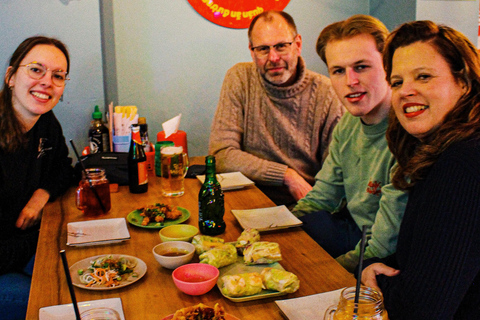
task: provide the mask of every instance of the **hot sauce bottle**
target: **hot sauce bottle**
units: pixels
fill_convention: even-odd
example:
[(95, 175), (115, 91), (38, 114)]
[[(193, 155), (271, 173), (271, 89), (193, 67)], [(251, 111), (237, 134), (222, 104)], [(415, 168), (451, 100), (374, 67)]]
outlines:
[(128, 169), (129, 185), (129, 189), (131, 193), (142, 193), (147, 192), (148, 188), (147, 158), (142, 143), (140, 135), (140, 129), (139, 125), (134, 124), (131, 129), (132, 135), (128, 158)]

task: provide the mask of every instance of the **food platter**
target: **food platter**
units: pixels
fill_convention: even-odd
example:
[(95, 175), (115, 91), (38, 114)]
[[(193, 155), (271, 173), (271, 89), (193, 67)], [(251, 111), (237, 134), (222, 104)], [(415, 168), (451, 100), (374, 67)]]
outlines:
[(260, 293), (254, 295), (242, 297), (231, 297), (223, 294), (221, 288), (223, 285), (222, 277), (226, 275), (232, 275), (246, 273), (250, 273), (254, 272), (261, 273), (263, 269), (268, 267), (273, 268), (284, 270), (284, 268), (277, 262), (271, 264), (253, 265), (245, 265), (244, 261), (242, 256), (239, 256), (236, 263), (231, 265), (220, 268), (220, 274), (217, 281), (217, 286), (224, 297), (234, 302), (242, 302), (275, 297), (286, 295), (288, 293), (276, 291), (263, 289)]
[[(240, 320), (240, 319), (234, 316), (227, 313), (225, 315), (225, 319), (228, 320)], [(172, 314), (160, 320), (169, 320), (173, 319), (174, 314)]]
[(139, 215), (143, 212), (140, 210), (135, 210), (131, 212), (127, 215), (127, 221), (131, 224), (138, 227), (150, 229), (159, 229), (163, 228), (167, 226), (178, 224), (185, 222), (190, 216), (190, 212), (186, 209), (181, 207), (176, 208), (183, 213), (178, 219), (172, 220), (166, 220), (162, 222), (152, 222), (145, 226), (143, 224), (142, 226), (143, 216)]
[[(132, 256), (121, 254), (103, 254), (83, 259), (79, 261), (74, 264), (69, 268), (72, 280), (72, 284), (80, 288), (90, 290), (112, 290), (124, 287), (134, 283), (139, 280), (146, 274), (147, 268), (145, 262), (138, 258)], [(128, 277), (120, 282), (119, 285), (112, 287), (108, 287), (100, 285), (98, 286), (92, 286), (88, 287), (80, 281), (80, 276), (78, 272), (80, 270), (87, 270), (91, 265), (91, 261), (105, 256), (110, 256), (114, 259), (118, 259), (122, 257), (129, 259), (136, 259), (137, 263), (133, 270), (132, 274), (128, 275)]]

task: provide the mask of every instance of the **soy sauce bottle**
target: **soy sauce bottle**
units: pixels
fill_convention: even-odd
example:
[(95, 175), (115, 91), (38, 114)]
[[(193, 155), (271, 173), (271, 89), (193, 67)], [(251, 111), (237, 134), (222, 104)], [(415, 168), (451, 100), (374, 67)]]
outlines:
[(130, 147), (128, 157), (128, 173), (129, 189), (131, 193), (145, 193), (148, 189), (148, 181), (147, 168), (146, 155), (141, 140), (140, 134), (140, 130), (139, 126), (134, 124), (131, 129), (132, 135)]
[(198, 200), (199, 198), (199, 228), (202, 234), (207, 235), (217, 235), (222, 233), (225, 231), (226, 225), (223, 219), (225, 209), (224, 208), (224, 195), (219, 182), (218, 183), (216, 176), (215, 157), (210, 155), (206, 157), (206, 173), (205, 180), (200, 190)]

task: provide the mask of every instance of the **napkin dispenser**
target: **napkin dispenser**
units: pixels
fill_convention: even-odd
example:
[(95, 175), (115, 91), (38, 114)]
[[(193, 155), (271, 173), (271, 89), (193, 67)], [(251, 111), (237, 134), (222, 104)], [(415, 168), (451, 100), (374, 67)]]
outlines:
[(165, 131), (161, 131), (157, 133), (157, 142), (160, 141), (171, 141), (173, 142), (175, 146), (181, 146), (183, 147), (183, 151), (188, 155), (187, 138), (187, 133), (181, 130), (179, 130), (169, 135), (168, 138), (165, 138)]

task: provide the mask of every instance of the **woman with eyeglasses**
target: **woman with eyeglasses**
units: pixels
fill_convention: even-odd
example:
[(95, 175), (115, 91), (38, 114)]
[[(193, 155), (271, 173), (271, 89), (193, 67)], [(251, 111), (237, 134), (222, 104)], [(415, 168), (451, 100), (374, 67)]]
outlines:
[(402, 319), (414, 320), (419, 319), (477, 319), (480, 311), (480, 62), (476, 47), (461, 33), (449, 27), (436, 24), (430, 21), (417, 21), (404, 24), (390, 34), (385, 45), (383, 56), (384, 65), (392, 91), (393, 112), (387, 133), (388, 145), (399, 163), (392, 180), (395, 187), (409, 191), (409, 198), (399, 233), (396, 253), (386, 258), (366, 260), (361, 280), (365, 285), (379, 288), (383, 294), (385, 306), (391, 320)]
[(0, 301), (1, 319), (24, 319), (27, 307), (33, 261), (38, 239), (39, 227), (43, 208), (48, 201), (53, 199), (67, 189), (73, 183), (73, 171), (67, 148), (61, 127), (52, 111), (62, 95), (68, 78), (69, 64), (68, 51), (63, 43), (55, 39), (37, 36), (24, 40), (14, 52), (5, 74), (3, 87), (0, 93)]

